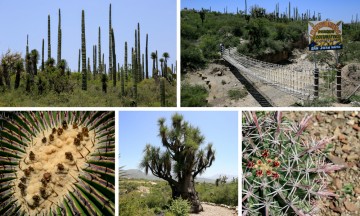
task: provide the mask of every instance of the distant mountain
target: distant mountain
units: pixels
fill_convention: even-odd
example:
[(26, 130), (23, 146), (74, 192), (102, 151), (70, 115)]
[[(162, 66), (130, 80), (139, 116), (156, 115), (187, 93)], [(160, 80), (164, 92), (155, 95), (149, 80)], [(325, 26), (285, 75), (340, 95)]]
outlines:
[[(128, 170), (123, 170), (123, 172), (125, 176), (125, 178), (132, 179), (142, 179), (154, 181), (155, 180), (164, 180), (155, 176), (150, 173), (149, 172), (147, 176), (143, 171), (136, 169), (130, 169)], [(202, 182), (211, 183), (215, 183), (215, 179), (219, 177), (217, 175), (217, 177), (213, 179), (207, 178), (201, 178), (203, 177), (197, 178), (194, 180), (197, 182)]]

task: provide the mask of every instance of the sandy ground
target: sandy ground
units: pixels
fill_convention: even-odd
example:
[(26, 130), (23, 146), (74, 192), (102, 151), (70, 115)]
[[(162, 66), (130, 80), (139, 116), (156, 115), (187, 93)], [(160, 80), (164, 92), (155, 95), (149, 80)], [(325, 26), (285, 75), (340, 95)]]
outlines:
[(201, 85), (206, 87), (209, 91), (208, 102), (210, 106), (223, 107), (245, 107), (260, 106), (258, 102), (249, 94), (245, 97), (236, 101), (237, 100), (231, 100), (228, 96), (228, 91), (232, 89), (237, 89), (244, 90), (244, 86), (240, 82), (233, 74), (228, 67), (221, 64), (210, 63), (207, 68), (199, 71), (186, 74), (183, 82), (191, 83), (193, 85)]
[(236, 215), (236, 212), (234, 210), (230, 210), (224, 207), (208, 205), (209, 204), (203, 204), (202, 202), (202, 204), (204, 211), (203, 211), (198, 214), (190, 214), (190, 216), (232, 216)]

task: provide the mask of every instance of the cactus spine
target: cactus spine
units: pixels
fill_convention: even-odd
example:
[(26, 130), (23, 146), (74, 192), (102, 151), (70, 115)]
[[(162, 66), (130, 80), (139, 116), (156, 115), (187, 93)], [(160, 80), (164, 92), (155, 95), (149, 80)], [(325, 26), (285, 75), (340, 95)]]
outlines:
[(145, 53), (146, 57), (145, 55), (146, 67), (146, 79), (148, 79), (149, 78), (148, 73), (148, 34), (146, 34), (146, 48)]
[(82, 46), (81, 50), (82, 58), (82, 90), (87, 90), (87, 77), (86, 60), (86, 48), (85, 31), (85, 14), (83, 9), (82, 11), (82, 23), (81, 25), (82, 29), (82, 33), (81, 37), (82, 41)]
[(58, 17), (59, 15), (58, 28), (58, 46), (57, 50), (58, 48), (57, 53), (57, 63), (59, 66), (61, 59), (61, 47), (62, 37), (61, 22), (61, 12), (59, 8), (58, 14), (59, 12)]
[(51, 28), (50, 19), (50, 15), (48, 15), (48, 61), (51, 57)]

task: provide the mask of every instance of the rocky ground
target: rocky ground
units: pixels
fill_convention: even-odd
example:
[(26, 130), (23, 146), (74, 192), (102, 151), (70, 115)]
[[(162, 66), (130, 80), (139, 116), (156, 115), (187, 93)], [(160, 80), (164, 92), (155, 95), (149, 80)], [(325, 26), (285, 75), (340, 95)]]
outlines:
[(190, 214), (190, 216), (233, 216), (237, 215), (236, 211), (234, 210), (229, 209), (225, 207), (212, 205), (207, 204), (203, 203), (202, 204), (204, 211), (201, 212), (197, 214)]
[(318, 215), (337, 216), (353, 216), (360, 215), (360, 124), (360, 112), (356, 111), (325, 111), (323, 112), (284, 112), (284, 116), (285, 116), (298, 122), (306, 115), (312, 115), (313, 117), (310, 126), (306, 129), (314, 139), (320, 139), (326, 137), (334, 137), (333, 142), (333, 147), (328, 155), (328, 160), (336, 164), (345, 165), (344, 169), (331, 174), (329, 176), (331, 183), (328, 187), (328, 189), (336, 193), (338, 197), (322, 200), (321, 211)]
[(249, 94), (243, 98), (236, 100), (232, 100), (228, 95), (228, 91), (233, 89), (237, 89), (241, 91), (246, 91), (246, 90), (239, 80), (238, 80), (230, 70), (230, 69), (222, 64), (214, 63), (210, 63), (207, 68), (195, 72), (187, 73), (184, 77), (183, 82), (189, 83), (193, 85), (200, 85), (205, 87), (209, 91), (209, 95), (207, 99), (210, 106), (221, 107), (253, 107), (260, 106), (258, 102)]

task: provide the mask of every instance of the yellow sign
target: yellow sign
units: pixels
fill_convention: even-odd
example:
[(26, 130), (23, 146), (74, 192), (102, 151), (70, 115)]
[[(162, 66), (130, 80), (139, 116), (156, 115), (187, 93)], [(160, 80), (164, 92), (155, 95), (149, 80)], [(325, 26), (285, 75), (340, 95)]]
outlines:
[(335, 22), (331, 21), (311, 21), (308, 23), (309, 43), (309, 51), (328, 50), (333, 50), (342, 49), (342, 21)]

